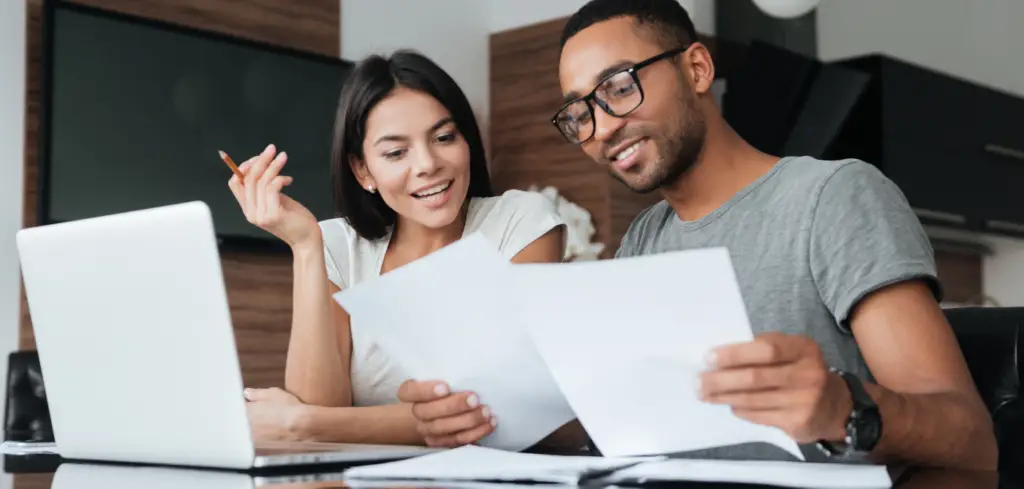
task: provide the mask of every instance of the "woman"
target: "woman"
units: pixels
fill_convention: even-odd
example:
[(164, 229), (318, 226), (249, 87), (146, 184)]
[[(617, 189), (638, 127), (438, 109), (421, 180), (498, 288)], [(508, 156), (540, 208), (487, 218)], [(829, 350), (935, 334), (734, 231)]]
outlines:
[[(272, 145), (240, 166), (245, 178), (232, 177), (228, 183), (249, 221), (279, 237), (290, 246), (294, 257), (293, 322), (287, 358), (285, 389), (247, 389), (251, 425), (258, 440), (297, 440), (405, 444), (431, 443), (420, 434), (409, 405), (397, 402), (397, 387), (409, 377), (355, 324), (331, 296), (343, 288), (350, 287), (417, 260), (470, 233), (479, 232), (490, 239), (501, 254), (513, 262), (557, 262), (563, 258), (565, 227), (548, 201), (538, 194), (512, 190), (500, 196), (492, 196), (482, 139), (470, 105), (456, 83), (440, 67), (419, 54), (401, 50), (389, 58), (373, 56), (359, 63), (343, 88), (336, 122), (332, 168), (337, 218), (318, 223), (307, 209), (281, 192), (292, 180), (280, 173), (288, 158)], [(454, 422), (449, 433), (461, 440), (477, 440), (489, 434), (496, 422), (485, 405), (476, 401), (474, 416), (491, 422), (473, 425), (471, 431)]]

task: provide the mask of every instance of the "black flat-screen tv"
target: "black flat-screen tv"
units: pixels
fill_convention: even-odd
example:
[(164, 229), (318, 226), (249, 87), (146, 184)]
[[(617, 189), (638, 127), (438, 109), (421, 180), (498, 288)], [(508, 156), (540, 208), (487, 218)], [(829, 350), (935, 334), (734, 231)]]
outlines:
[(282, 244), (271, 235), (248, 223), (226, 184), (232, 172), (218, 157), (218, 150), (225, 150), (239, 164), (271, 143), (289, 154), (284, 173), (295, 178), (285, 193), (309, 208), (320, 219), (333, 217), (330, 165), (332, 134), (340, 90), (354, 64), (337, 58), (293, 50), (55, 0), (48, 0), (44, 8), (38, 214), (40, 224), (56, 223), (201, 199), (211, 208), (217, 237), (227, 246), (280, 249)]

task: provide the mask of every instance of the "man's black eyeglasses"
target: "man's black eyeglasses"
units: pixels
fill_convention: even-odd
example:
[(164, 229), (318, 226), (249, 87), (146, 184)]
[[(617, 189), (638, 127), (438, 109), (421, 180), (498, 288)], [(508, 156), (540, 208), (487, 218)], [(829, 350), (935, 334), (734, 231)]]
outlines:
[(645, 98), (638, 74), (639, 70), (659, 61), (686, 51), (688, 46), (667, 51), (637, 63), (607, 76), (588, 94), (568, 102), (555, 114), (551, 121), (568, 141), (575, 144), (580, 144), (592, 138), (596, 129), (593, 108), (595, 104), (608, 114), (615, 117), (624, 117), (640, 106)]

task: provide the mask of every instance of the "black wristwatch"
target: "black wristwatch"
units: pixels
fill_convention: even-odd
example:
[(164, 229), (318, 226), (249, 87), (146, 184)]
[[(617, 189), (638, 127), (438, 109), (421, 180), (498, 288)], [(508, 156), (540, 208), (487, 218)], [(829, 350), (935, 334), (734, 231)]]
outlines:
[(830, 372), (837, 374), (845, 381), (851, 395), (853, 407), (846, 423), (846, 431), (844, 443), (829, 442), (824, 440), (817, 443), (818, 447), (829, 457), (855, 457), (865, 455), (873, 449), (881, 438), (882, 430), (882, 419), (877, 405), (865, 389), (861, 381), (857, 376), (831, 367)]

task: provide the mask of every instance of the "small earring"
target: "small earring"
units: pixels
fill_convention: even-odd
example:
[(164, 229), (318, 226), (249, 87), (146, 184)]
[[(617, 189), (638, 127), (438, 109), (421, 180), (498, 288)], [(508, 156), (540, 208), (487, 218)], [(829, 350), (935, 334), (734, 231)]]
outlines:
[(372, 185), (368, 185), (366, 189), (366, 190), (372, 194), (373, 192), (374, 194), (374, 186)]

